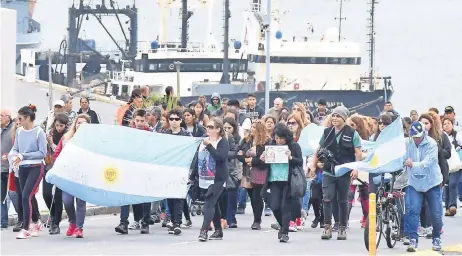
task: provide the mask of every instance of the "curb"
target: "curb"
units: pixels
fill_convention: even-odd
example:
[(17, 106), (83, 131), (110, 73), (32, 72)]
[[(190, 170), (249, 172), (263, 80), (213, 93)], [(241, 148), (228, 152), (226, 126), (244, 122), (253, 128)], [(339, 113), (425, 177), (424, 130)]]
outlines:
[[(87, 208), (86, 212), (86, 216), (107, 215), (112, 214), (116, 214), (120, 212), (120, 207), (107, 207), (93, 206), (95, 207), (91, 207)], [(8, 225), (11, 226), (15, 225), (17, 221), (17, 215), (10, 215), (8, 218)], [(41, 213), (41, 220), (44, 224), (46, 222), (49, 216), (49, 212), (47, 211), (42, 211), (45, 213)], [(66, 219), (68, 217), (66, 212), (63, 208), (63, 212), (62, 219)]]
[[(127, 102), (115, 99), (111, 99), (108, 97), (93, 93), (90, 93), (89, 96), (93, 97), (97, 101), (103, 102), (107, 103), (121, 106), (122, 105), (127, 104)], [(73, 93), (79, 91), (78, 89), (72, 88), (57, 84), (52, 84), (52, 88), (57, 91), (63, 93)], [(49, 87), (49, 82), (44, 81), (40, 80), (37, 80), (33, 83), (42, 87), (47, 88)], [(18, 75), (16, 75), (16, 79), (25, 82), (24, 80), (24, 76)]]

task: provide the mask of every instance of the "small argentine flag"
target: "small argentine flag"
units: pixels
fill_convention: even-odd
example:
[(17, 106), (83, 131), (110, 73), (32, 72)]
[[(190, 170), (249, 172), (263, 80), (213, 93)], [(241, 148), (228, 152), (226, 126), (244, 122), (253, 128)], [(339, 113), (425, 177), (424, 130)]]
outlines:
[(367, 158), (361, 161), (343, 164), (335, 167), (336, 176), (341, 176), (353, 169), (370, 173), (391, 173), (403, 168), (404, 160), (406, 151), (405, 144), (405, 140), (402, 122), (402, 118), (397, 118), (393, 123), (388, 126), (382, 131), (377, 139), (371, 152)]
[(190, 137), (161, 134), (119, 126), (100, 124), (86, 124), (81, 126), (76, 134), (64, 147), (53, 167), (46, 175), (46, 180), (66, 192), (92, 204), (104, 206), (118, 206), (156, 201), (165, 198), (185, 198), (187, 191), (188, 174), (193, 157), (202, 139)]

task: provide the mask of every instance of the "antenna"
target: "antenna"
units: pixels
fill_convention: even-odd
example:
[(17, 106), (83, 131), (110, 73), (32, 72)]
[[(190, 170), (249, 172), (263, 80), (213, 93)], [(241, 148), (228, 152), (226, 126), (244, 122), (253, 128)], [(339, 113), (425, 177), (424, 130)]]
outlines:
[(340, 43), (341, 39), (341, 35), (342, 21), (347, 19), (345, 18), (347, 17), (343, 17), (343, 2), (346, 0), (339, 0), (340, 4), (339, 13), (339, 17), (336, 17), (333, 19), (338, 20), (339, 20), (339, 31), (338, 40)]
[(375, 0), (370, 0), (369, 5), (370, 3), (370, 8), (369, 13), (370, 17), (368, 19), (370, 23), (368, 27), (369, 29), (369, 33), (367, 34), (369, 37), (369, 50), (368, 48), (369, 54), (369, 79), (370, 91), (374, 90), (374, 86), (375, 60), (375, 10), (375, 6), (378, 2)]

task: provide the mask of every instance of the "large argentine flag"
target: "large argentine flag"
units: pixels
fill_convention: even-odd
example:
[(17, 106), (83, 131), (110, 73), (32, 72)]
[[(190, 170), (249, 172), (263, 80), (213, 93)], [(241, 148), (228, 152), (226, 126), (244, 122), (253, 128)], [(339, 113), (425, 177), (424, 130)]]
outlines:
[(401, 117), (398, 118), (381, 132), (375, 143), (374, 147), (363, 161), (354, 162), (341, 165), (335, 167), (336, 176), (341, 176), (350, 170), (354, 169), (371, 173), (388, 173), (396, 171), (403, 168), (404, 160), (406, 151), (405, 146), (405, 141)]
[[(322, 126), (319, 126), (315, 124), (311, 123), (301, 131), (300, 137), (298, 141), (302, 151), (302, 155), (305, 157), (313, 155), (318, 149), (320, 140), (326, 127)], [(372, 142), (363, 140), (361, 142), (362, 146), (362, 150), (365, 151), (371, 150), (374, 146), (376, 142)]]
[(118, 206), (156, 201), (165, 198), (186, 198), (188, 177), (191, 162), (202, 139), (197, 138), (154, 133), (120, 126), (100, 124), (96, 125), (86, 124), (81, 126), (76, 134), (64, 147), (53, 167), (47, 174), (46, 179), (49, 183), (55, 184), (58, 188), (92, 204), (104, 206)]

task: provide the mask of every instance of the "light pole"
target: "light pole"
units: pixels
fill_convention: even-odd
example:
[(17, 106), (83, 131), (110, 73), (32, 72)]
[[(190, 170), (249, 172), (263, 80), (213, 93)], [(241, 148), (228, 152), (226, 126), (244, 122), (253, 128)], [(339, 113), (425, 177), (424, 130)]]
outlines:
[(270, 78), (271, 78), (270, 73), (270, 48), (271, 34), (270, 36), (271, 31), (270, 26), (271, 28), (271, 1), (269, 0), (267, 2), (267, 22), (268, 22), (266, 30), (266, 73), (265, 94), (265, 110), (266, 114), (269, 110), (270, 95), (269, 97), (269, 95), (271, 86), (270, 83), (271, 83)]
[(51, 48), (48, 52), (48, 64), (49, 86), (48, 98), (49, 102), (49, 108), (50, 110), (53, 109), (53, 96), (52, 79), (52, 55)]
[(183, 63), (178, 61), (175, 61), (174, 63), (176, 67), (177, 77), (177, 96), (179, 100), (180, 97), (180, 68)]

